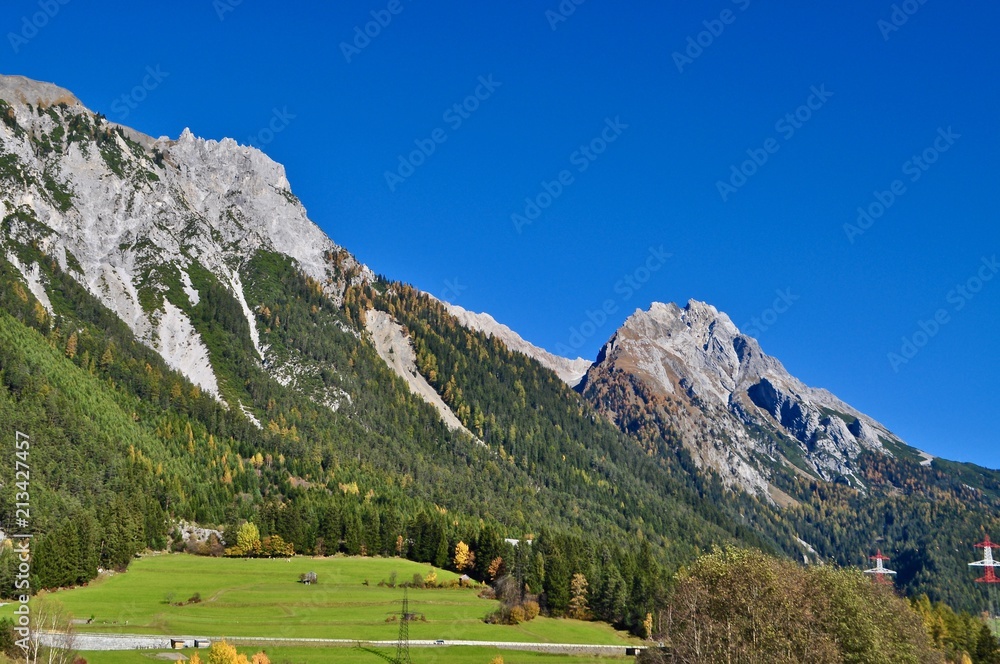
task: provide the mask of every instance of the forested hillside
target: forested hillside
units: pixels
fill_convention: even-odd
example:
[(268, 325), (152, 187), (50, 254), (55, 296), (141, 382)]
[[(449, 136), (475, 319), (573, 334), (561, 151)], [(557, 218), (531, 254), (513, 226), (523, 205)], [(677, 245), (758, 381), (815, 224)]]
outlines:
[[(34, 247), (21, 246), (19, 261), (38, 265), (54, 311), (46, 312), (7, 261), (1, 261), (0, 368), (2, 420), (32, 437), (34, 527), (39, 534), (34, 571), (38, 588), (85, 582), (102, 568), (123, 568), (138, 550), (164, 547), (176, 519), (226, 527), (253, 520), (263, 536), (278, 535), (301, 552), (399, 555), (448, 566), (458, 541), (468, 542), (477, 556), (477, 575), (488, 579), (489, 565), (498, 558), (513, 572), (515, 551), (503, 538), (534, 537), (533, 554), (517, 561), (518, 571), (557, 613), (566, 610), (573, 573), (589, 577), (595, 615), (635, 628), (655, 606), (664, 573), (712, 544), (743, 539), (770, 546), (704, 497), (721, 487), (703, 486), (678, 465), (667, 467), (646, 457), (548, 372), (480, 335), (453, 326), (454, 342), (476, 349), (478, 369), (494, 381), (480, 392), (467, 391), (479, 411), (518, 401), (481, 431), (486, 446), (453, 432), (388, 369), (360, 333), (361, 294), (350, 293), (346, 316), (284, 257), (259, 252), (241, 271), (271, 362), (257, 361), (239, 302), (207, 272), (191, 274), (201, 296), (193, 305), (178, 287), (164, 294), (188, 313), (206, 340), (219, 376), (224, 405), (170, 369), (119, 320)], [(414, 296), (411, 324), (419, 335), (418, 316), (440, 311), (428, 298)], [(393, 300), (376, 289), (412, 291), (382, 282), (369, 292), (381, 302)], [(11, 523), (13, 503), (4, 495), (4, 523)], [(11, 482), (12, 467), (3, 466), (3, 481)], [(13, 556), (7, 554), (6, 575), (12, 574)], [(12, 436), (2, 444), (13, 454)]]
[[(877, 546), (890, 554), (902, 590), (973, 613), (984, 607), (984, 595), (967, 568), (975, 543), (1000, 526), (1000, 473), (939, 460), (926, 467), (917, 452), (893, 440), (874, 440), (856, 418), (826, 410), (806, 443), (751, 423), (718, 428), (697, 400), (657, 400), (632, 373), (620, 372), (572, 391), (555, 373), (489, 335), (460, 324), (439, 301), (405, 284), (379, 278), (310, 223), (278, 164), (232, 141), (155, 140), (113, 125), (73, 100), (33, 105), (23, 99), (0, 103), (0, 210), (0, 419), (6, 426), (0, 453), (14, 460), (16, 430), (31, 437), (32, 589), (82, 584), (104, 569), (125, 569), (137, 552), (189, 547), (199, 553), (245, 555), (332, 554), (404, 556), (495, 582), (508, 618), (537, 601), (548, 614), (596, 617), (646, 636), (659, 631), (685, 567), (716, 546), (749, 546), (777, 558), (860, 567)], [(402, 330), (415, 355), (416, 373), (442, 398), (442, 412), (414, 393), (379, 353), (365, 324), (375, 313)], [(690, 449), (681, 430), (694, 414), (704, 447), (753, 458), (767, 495), (727, 482)], [(851, 485), (817, 476), (838, 464), (810, 465), (795, 456), (830, 432), (870, 444), (850, 459)], [(220, 530), (224, 540), (184, 545), (180, 521)], [(12, 593), (16, 559), (9, 547), (0, 549), (0, 593)], [(15, 492), (0, 492), (0, 529), (17, 530)], [(0, 483), (14, 487), (14, 463), (0, 463)], [(464, 428), (451, 429), (441, 418), (449, 409)], [(736, 450), (734, 441), (752, 439), (757, 447)], [(42, 95), (68, 98), (43, 86)]]
[[(834, 561), (843, 566), (868, 567), (869, 558), (878, 547), (892, 557), (892, 568), (899, 572), (896, 582), (907, 595), (927, 594), (931, 599), (976, 612), (985, 609), (987, 597), (984, 587), (974, 582), (976, 575), (966, 564), (981, 557), (973, 546), (988, 534), (1000, 532), (1000, 472), (935, 458), (928, 466), (914, 449), (884, 441), (892, 455), (864, 451), (857, 459), (862, 489), (822, 480), (806, 472), (794, 460), (800, 448), (796, 441), (773, 430), (748, 426), (748, 434), (768, 443), (772, 456), (761, 459), (768, 469), (774, 502), (733, 491), (726, 500), (742, 500), (760, 524), (777, 523), (800, 538), (815, 551), (805, 553), (807, 559)], [(683, 446), (678, 428), (686, 415), (678, 400), (657, 398), (642, 382), (623, 372), (615, 372), (600, 382), (585, 384), (583, 394), (605, 418), (611, 419), (643, 449), (655, 457), (672, 459)], [(706, 475), (705, 468), (691, 472)], [(828, 417), (848, 417), (832, 412)]]

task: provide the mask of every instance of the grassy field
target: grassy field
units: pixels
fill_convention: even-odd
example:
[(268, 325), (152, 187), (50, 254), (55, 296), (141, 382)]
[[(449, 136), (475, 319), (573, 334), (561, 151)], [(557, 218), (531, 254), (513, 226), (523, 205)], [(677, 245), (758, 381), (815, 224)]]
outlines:
[[(444, 648), (424, 648), (411, 650), (411, 658), (414, 664), (489, 664), (494, 657), (501, 656), (505, 664), (621, 664), (625, 662), (634, 662), (634, 658), (599, 658), (583, 656), (552, 655), (536, 653), (497, 650), (486, 648), (473, 648), (448, 647)], [(273, 664), (378, 664), (384, 661), (373, 655), (346, 648), (266, 648), (267, 654)], [(157, 658), (158, 653), (144, 652), (83, 652), (88, 664), (153, 664), (171, 661)], [(238, 648), (240, 652), (250, 655), (260, 649)], [(185, 651), (187, 657), (191, 651)]]
[[(78, 625), (79, 631), (169, 635), (240, 636), (374, 640), (396, 640), (399, 625), (393, 618), (401, 609), (402, 589), (377, 586), (394, 572), (399, 582), (412, 580), (414, 574), (426, 575), (432, 567), (396, 558), (365, 558), (219, 559), (177, 554), (161, 554), (135, 560), (127, 572), (101, 578), (84, 587), (48, 593), (47, 597), (58, 600), (76, 619), (93, 619), (91, 623)], [(486, 625), (482, 619), (498, 604), (479, 598), (477, 589), (413, 589), (409, 590), (410, 610), (427, 618), (409, 623), (410, 639), (435, 639), (606, 644), (622, 644), (634, 641), (603, 623), (539, 618), (517, 626)], [(319, 583), (310, 587), (297, 582), (301, 573), (316, 571)], [(458, 579), (454, 573), (435, 569), (439, 581)], [(185, 603), (197, 593), (201, 602)], [(12, 607), (0, 608), (0, 615), (8, 615)]]

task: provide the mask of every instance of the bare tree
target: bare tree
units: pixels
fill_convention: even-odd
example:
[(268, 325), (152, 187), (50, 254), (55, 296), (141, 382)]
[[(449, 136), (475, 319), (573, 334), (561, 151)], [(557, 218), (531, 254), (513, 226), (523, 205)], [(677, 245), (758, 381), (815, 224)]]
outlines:
[(47, 664), (72, 664), (75, 658), (75, 633), (71, 618), (62, 605), (55, 601), (39, 599), (32, 603), (29, 628), (28, 648), (25, 654), (26, 664), (37, 664), (41, 661)]

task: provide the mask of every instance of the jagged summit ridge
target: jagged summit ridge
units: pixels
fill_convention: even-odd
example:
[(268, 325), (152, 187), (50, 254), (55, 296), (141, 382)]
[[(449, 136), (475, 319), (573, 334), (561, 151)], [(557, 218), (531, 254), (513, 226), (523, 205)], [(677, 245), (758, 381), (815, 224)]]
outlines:
[[(18, 77), (0, 77), (0, 97), (4, 121), (0, 128), (4, 189), (0, 210), (5, 219), (4, 254), (13, 254), (12, 243), (36, 243), (128, 324), (138, 337), (162, 354), (166, 362), (206, 390), (219, 394), (206, 347), (183, 310), (199, 298), (188, 272), (196, 267), (207, 270), (232, 289), (238, 301), (245, 302), (238, 274), (239, 266), (260, 248), (290, 257), (337, 302), (350, 279), (373, 279), (372, 273), (336, 244), (308, 218), (306, 210), (292, 193), (283, 167), (255, 148), (242, 146), (230, 139), (215, 141), (196, 138), (188, 128), (175, 140), (152, 138), (107, 121), (87, 109), (68, 90)], [(177, 283), (185, 301), (179, 301), (170, 284)], [(246, 311), (251, 331), (255, 325), (251, 312)]]
[(557, 374), (561, 380), (571, 387), (577, 386), (591, 365), (591, 361), (581, 358), (571, 359), (558, 356), (525, 340), (509, 327), (497, 321), (489, 313), (475, 313), (450, 303), (443, 303), (449, 312), (465, 326), (501, 340), (509, 348), (534, 359)]
[[(810, 387), (790, 374), (781, 362), (765, 353), (757, 340), (742, 333), (727, 315), (707, 303), (692, 300), (682, 307), (672, 303), (653, 303), (648, 310), (636, 310), (606, 344), (580, 388), (622, 424), (636, 401), (643, 401), (661, 427), (673, 431), (701, 464), (715, 468), (729, 481), (758, 491), (767, 485), (768, 471), (761, 458), (797, 465), (801, 469), (828, 480), (842, 478), (860, 487), (862, 483), (854, 474), (856, 457), (866, 450), (890, 453), (885, 443), (904, 445), (888, 428), (824, 390)], [(630, 386), (623, 376), (639, 384)], [(792, 444), (793, 448), (783, 447), (781, 441)], [(631, 395), (621, 399), (622, 390)]]

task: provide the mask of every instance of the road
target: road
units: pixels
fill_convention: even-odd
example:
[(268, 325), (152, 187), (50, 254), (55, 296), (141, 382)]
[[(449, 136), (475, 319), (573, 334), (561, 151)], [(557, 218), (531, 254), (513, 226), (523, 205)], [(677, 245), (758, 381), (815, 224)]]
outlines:
[[(77, 632), (74, 637), (74, 649), (81, 651), (93, 651), (169, 649), (171, 638), (182, 639), (192, 645), (195, 638), (212, 641), (223, 640), (235, 645), (246, 646), (277, 646), (352, 647), (358, 644), (356, 640), (340, 639), (257, 637), (210, 637), (186, 635), (166, 636), (128, 634), (101, 634)], [(620, 645), (616, 646), (589, 644), (565, 644), (483, 641), (447, 640), (441, 643), (431, 640), (410, 640), (410, 647), (441, 647), (458, 646), (479, 647), (560, 654), (607, 656), (625, 656), (627, 650), (635, 647)], [(394, 649), (397, 641), (364, 641), (361, 645)], [(61, 640), (62, 635), (52, 633), (42, 636), (46, 644)]]

